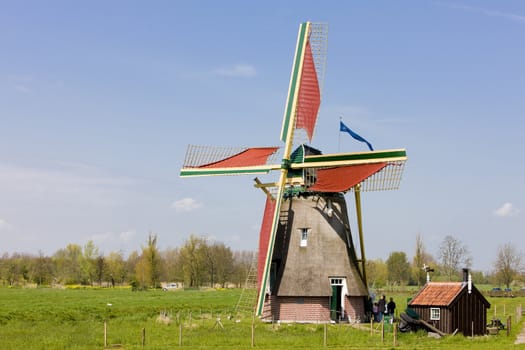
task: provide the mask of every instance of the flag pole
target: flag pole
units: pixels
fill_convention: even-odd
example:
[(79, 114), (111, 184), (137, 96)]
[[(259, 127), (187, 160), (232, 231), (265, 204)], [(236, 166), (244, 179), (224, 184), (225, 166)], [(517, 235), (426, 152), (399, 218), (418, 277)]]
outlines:
[[(338, 139), (338, 154), (340, 151), (341, 135), (341, 132), (339, 129), (338, 136), (339, 134)], [(340, 116), (340, 124), (342, 121), (342, 116)], [(340, 127), (338, 128), (340, 129)]]

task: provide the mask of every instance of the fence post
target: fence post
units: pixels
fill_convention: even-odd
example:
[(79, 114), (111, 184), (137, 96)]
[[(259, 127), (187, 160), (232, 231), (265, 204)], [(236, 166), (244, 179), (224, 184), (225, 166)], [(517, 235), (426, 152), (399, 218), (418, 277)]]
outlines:
[(324, 331), (323, 344), (325, 348), (327, 345), (327, 325), (325, 322), (324, 327)]
[(392, 323), (393, 329), (393, 347), (396, 347), (397, 345), (397, 326), (395, 322)]
[(182, 321), (179, 325), (179, 346), (182, 346)]
[(370, 321), (370, 335), (373, 335), (373, 316)]
[(386, 318), (382, 317), (381, 324), (381, 342), (384, 343), (384, 323), (385, 319)]
[(144, 328), (142, 328), (142, 345), (143, 349), (145, 347), (146, 335), (146, 329)]
[(511, 323), (511, 318), (510, 314), (507, 318), (507, 336), (509, 336), (511, 331), (512, 321)]
[(106, 349), (107, 345), (107, 320), (104, 320), (104, 346)]
[(255, 334), (255, 324), (254, 317), (252, 318), (251, 329), (251, 347), (254, 347), (255, 346), (254, 342)]

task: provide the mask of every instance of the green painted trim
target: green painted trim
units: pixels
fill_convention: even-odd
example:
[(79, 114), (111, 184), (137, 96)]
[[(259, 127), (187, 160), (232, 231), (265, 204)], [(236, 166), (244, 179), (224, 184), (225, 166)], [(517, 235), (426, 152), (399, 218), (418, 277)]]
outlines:
[(256, 315), (261, 317), (264, 307), (264, 303), (266, 294), (266, 290), (270, 273), (271, 265), (276, 234), (278, 229), (278, 223), (281, 212), (281, 206), (284, 194), (284, 188), (283, 184), (285, 179), (287, 175), (287, 170), (282, 168), (281, 173), (281, 178), (279, 190), (276, 197), (276, 201), (268, 248), (267, 254), (265, 260), (265, 267), (263, 271), (263, 274), (257, 302)]
[(393, 158), (397, 158), (406, 157), (406, 150), (389, 150), (387, 151), (378, 151), (359, 153), (333, 154), (329, 155), (311, 156), (306, 156), (303, 163), (309, 163), (332, 162), (343, 161), (366, 160), (373, 160)]
[(203, 176), (221, 175), (252, 174), (267, 174), (272, 168), (245, 169), (244, 169), (239, 169), (201, 169), (181, 170), (179, 175), (180, 177)]
[(304, 144), (302, 144), (298, 147), (297, 147), (295, 151), (290, 155), (290, 159), (291, 163), (303, 163), (304, 161), (305, 153), (305, 149)]
[(284, 191), (284, 185), (287, 177), (292, 141), (290, 128), (293, 121), (293, 107), (296, 102), (296, 91), (298, 87), (299, 68), (301, 67), (304, 56), (304, 49), (307, 36), (307, 30), (310, 24), (306, 22), (300, 24), (299, 36), (294, 59), (293, 70), (287, 100), (287, 104), (281, 134), (281, 140), (286, 143), (281, 173), (278, 193), (276, 197), (276, 202), (269, 242), (268, 250), (265, 259), (265, 264), (257, 302), (256, 315), (261, 316), (263, 311), (266, 292), (270, 272), (276, 233), (278, 228), (278, 223)]
[(301, 23), (300, 27), (300, 31), (296, 53), (294, 60), (293, 70), (290, 87), (288, 94), (287, 105), (284, 119), (283, 123), (283, 127), (281, 135), (281, 141), (285, 142), (289, 131), (292, 114), (292, 108), (294, 104), (295, 100), (295, 91), (296, 91), (299, 73), (299, 68), (303, 59), (304, 53), (304, 42), (306, 38), (306, 33), (307, 23)]

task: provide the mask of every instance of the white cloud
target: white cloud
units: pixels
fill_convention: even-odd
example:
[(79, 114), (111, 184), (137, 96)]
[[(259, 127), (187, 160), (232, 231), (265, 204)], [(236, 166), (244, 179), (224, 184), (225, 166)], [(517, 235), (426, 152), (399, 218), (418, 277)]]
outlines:
[(232, 242), (240, 242), (241, 240), (241, 236), (239, 235), (233, 235), (229, 237), (229, 241)]
[(89, 240), (92, 240), (93, 242), (100, 243), (104, 243), (109, 241), (112, 240), (113, 234), (109, 232), (105, 232), (107, 233), (100, 233), (91, 235)]
[(107, 244), (112, 245), (129, 242), (135, 237), (136, 233), (133, 231), (124, 231), (120, 233), (116, 233), (108, 231), (108, 232), (97, 233), (89, 236), (87, 240), (91, 240), (97, 244), (101, 245), (105, 245)]
[(172, 207), (178, 212), (189, 212), (198, 209), (202, 207), (202, 204), (198, 202), (192, 198), (183, 198), (183, 199), (173, 202)]
[(121, 204), (123, 195), (129, 186), (136, 184), (136, 180), (127, 177), (115, 176), (97, 168), (78, 165), (69, 165), (59, 164), (52, 169), (25, 167), (14, 165), (0, 164), (0, 192), (10, 194), (14, 198), (23, 198), (37, 200), (43, 198), (51, 198), (55, 201), (62, 201), (67, 203), (76, 202), (82, 202), (105, 206)]
[(133, 231), (123, 231), (125, 232), (121, 232), (119, 236), (120, 240), (125, 242), (129, 241), (135, 236), (135, 232)]
[(494, 215), (500, 217), (508, 217), (517, 215), (519, 213), (519, 209), (514, 207), (514, 206), (511, 202), (507, 202), (493, 212)]
[(26, 86), (22, 85), (17, 85), (16, 87), (15, 85), (15, 90), (17, 90), (19, 92), (24, 93), (28, 93), (32, 92), (32, 89)]
[(252, 65), (244, 64), (237, 64), (231, 67), (225, 67), (217, 69), (213, 72), (221, 76), (232, 77), (237, 77), (246, 78), (253, 77), (257, 75), (256, 69)]
[(12, 229), (12, 225), (7, 222), (6, 220), (2, 219), (0, 219), (0, 231), (9, 230), (11, 227)]

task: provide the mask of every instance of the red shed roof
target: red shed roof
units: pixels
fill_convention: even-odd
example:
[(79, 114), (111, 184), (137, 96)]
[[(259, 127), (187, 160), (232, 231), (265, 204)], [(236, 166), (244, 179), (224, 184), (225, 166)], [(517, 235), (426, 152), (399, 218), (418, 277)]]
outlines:
[(414, 298), (410, 301), (410, 305), (439, 306), (450, 306), (466, 285), (466, 283), (458, 282), (431, 282), (426, 284)]

